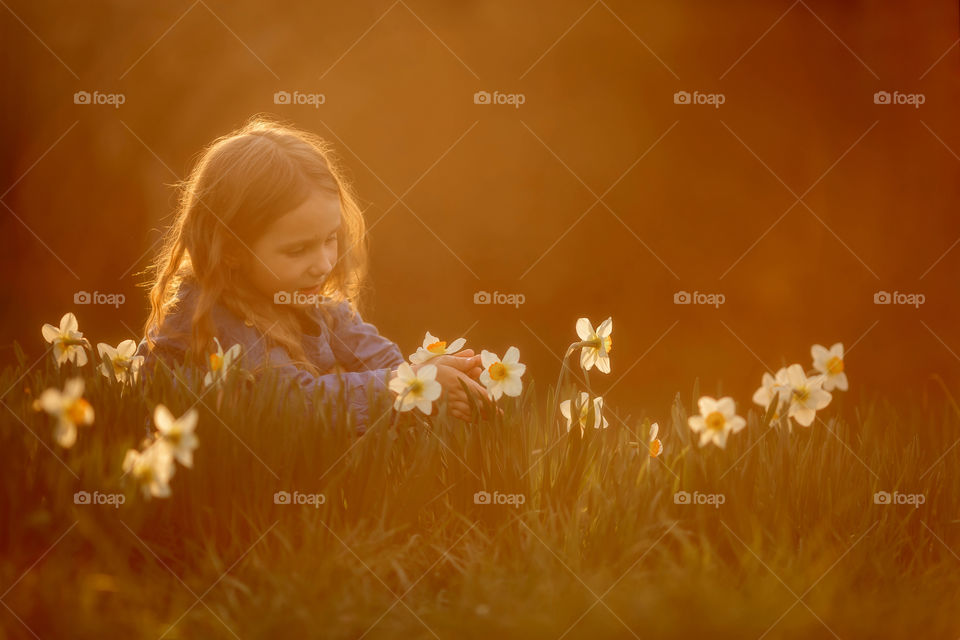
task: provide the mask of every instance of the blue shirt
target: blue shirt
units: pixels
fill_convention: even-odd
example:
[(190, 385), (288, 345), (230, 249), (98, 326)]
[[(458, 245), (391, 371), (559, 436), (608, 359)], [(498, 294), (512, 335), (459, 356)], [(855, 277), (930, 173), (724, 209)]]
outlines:
[[(320, 390), (325, 402), (336, 404), (345, 396), (349, 411), (354, 415), (358, 430), (363, 431), (369, 424), (368, 390), (373, 387), (375, 397), (386, 390), (388, 373), (405, 361), (398, 345), (379, 334), (375, 326), (362, 320), (359, 313), (353, 315), (347, 301), (325, 306), (334, 319), (332, 330), (328, 325), (319, 309), (309, 308), (310, 329), (301, 336), (307, 359), (322, 372), (336, 371), (316, 376), (296, 366), (285, 348), (276, 345), (269, 349), (264, 335), (220, 303), (213, 305), (211, 316), (217, 337), (225, 351), (235, 344), (241, 344), (241, 360), (246, 368), (258, 367), (264, 363), (284, 380), (296, 384), (309, 395)], [(145, 337), (138, 346), (137, 355), (145, 356), (144, 367), (148, 374), (159, 358), (169, 366), (183, 362), (190, 343), (192, 318), (198, 293), (193, 283), (185, 280), (179, 289), (177, 306), (165, 317), (161, 330), (151, 329), (151, 336), (155, 342), (154, 350), (149, 352)]]

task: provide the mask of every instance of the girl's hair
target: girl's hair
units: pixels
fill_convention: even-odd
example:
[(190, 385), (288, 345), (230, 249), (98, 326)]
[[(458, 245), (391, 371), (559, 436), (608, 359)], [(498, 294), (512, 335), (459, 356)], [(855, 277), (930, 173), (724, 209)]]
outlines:
[[(237, 271), (236, 259), (250, 260), (249, 248), (273, 221), (302, 204), (316, 188), (340, 196), (341, 224), (338, 234), (339, 259), (325, 280), (321, 294), (332, 299), (330, 305), (346, 301), (353, 312), (359, 309), (366, 282), (368, 249), (362, 210), (328, 143), (317, 136), (262, 116), (254, 116), (241, 128), (212, 142), (203, 150), (188, 178), (178, 183), (179, 201), (174, 221), (163, 238), (163, 246), (148, 269), (151, 311), (144, 328), (149, 349), (155, 348), (151, 332), (160, 328), (177, 301), (181, 285), (189, 280), (198, 295), (191, 323), (190, 350), (202, 360), (212, 347), (215, 331), (210, 312), (218, 302), (263, 334), (269, 348), (280, 344), (298, 366), (315, 374), (319, 373), (306, 357), (302, 342), (302, 326), (297, 316), (304, 313), (290, 305), (266, 303)], [(329, 323), (331, 317), (321, 304), (323, 318)]]

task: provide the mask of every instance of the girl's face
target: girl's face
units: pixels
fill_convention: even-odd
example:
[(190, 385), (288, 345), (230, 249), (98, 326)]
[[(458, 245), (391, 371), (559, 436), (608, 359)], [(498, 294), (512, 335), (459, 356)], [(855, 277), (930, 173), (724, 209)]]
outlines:
[(302, 204), (282, 216), (271, 224), (263, 235), (250, 246), (253, 254), (248, 259), (243, 273), (254, 287), (276, 304), (288, 304), (299, 307), (313, 306), (319, 299), (320, 286), (333, 268), (338, 258), (338, 233), (341, 213), (339, 195), (316, 188)]

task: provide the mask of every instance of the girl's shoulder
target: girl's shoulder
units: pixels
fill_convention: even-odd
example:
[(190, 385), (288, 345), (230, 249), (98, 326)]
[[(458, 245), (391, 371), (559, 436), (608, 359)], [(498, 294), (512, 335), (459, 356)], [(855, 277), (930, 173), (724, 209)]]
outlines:
[[(195, 283), (186, 279), (180, 284), (174, 304), (165, 317), (160, 327), (151, 327), (150, 336), (154, 343), (154, 351), (182, 360), (189, 348), (192, 332), (192, 323), (198, 301), (199, 291)], [(210, 310), (210, 317), (217, 336), (224, 348), (237, 344), (249, 347), (262, 337), (250, 321), (246, 321), (238, 316), (221, 302), (216, 302)], [(145, 336), (138, 346), (137, 355), (146, 355), (151, 352)]]

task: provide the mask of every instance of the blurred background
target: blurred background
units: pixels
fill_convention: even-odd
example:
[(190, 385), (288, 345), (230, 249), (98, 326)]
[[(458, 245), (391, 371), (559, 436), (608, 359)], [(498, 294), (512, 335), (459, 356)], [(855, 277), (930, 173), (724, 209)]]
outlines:
[[(35, 359), (45, 350), (39, 327), (72, 310), (92, 343), (138, 338), (149, 308), (141, 274), (174, 210), (172, 183), (186, 175), (202, 146), (258, 113), (269, 113), (332, 140), (366, 207), (371, 238), (373, 295), (365, 316), (409, 354), (427, 331), (500, 353), (515, 344), (538, 386), (554, 384), (564, 348), (575, 339), (575, 318), (614, 319), (612, 374), (591, 382), (622, 410), (663, 420), (676, 392), (686, 400), (697, 377), (703, 392), (733, 394), (744, 411), (764, 371), (797, 361), (810, 367), (810, 345), (845, 343), (852, 398), (879, 392), (895, 399), (930, 391), (932, 374), (960, 383), (960, 331), (955, 279), (960, 263), (960, 168), (958, 4), (800, 1), (752, 2), (584, 0), (544, 2), (390, 0), (343, 3), (188, 0), (146, 5), (116, 1), (50, 3), (3, 0), (0, 10), (4, 72), (0, 192), (3, 364), (13, 362), (14, 339)], [(74, 304), (78, 291), (124, 296), (124, 304)], [(687, 292), (692, 304), (676, 304), (678, 292)]]

